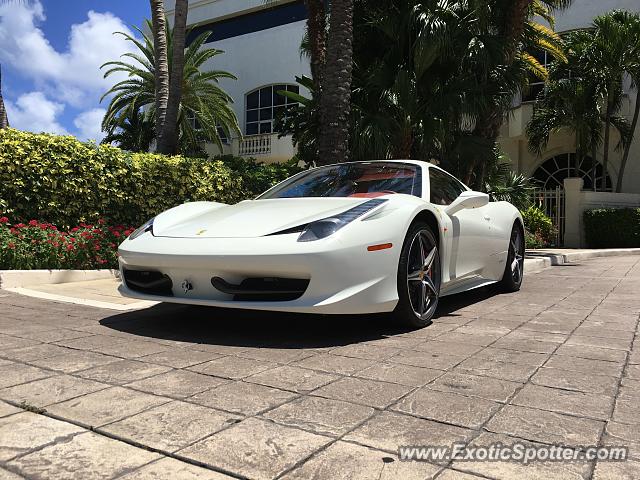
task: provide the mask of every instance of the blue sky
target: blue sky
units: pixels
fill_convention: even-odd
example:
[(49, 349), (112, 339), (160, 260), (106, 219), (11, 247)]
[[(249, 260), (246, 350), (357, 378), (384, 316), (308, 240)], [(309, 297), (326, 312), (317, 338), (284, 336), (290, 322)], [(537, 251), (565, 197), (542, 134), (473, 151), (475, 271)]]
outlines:
[(115, 31), (132, 31), (132, 25), (141, 26), (150, 15), (149, 0), (0, 0), (0, 62), (2, 66), (3, 94), (11, 125), (24, 130), (74, 134), (82, 139), (101, 139), (100, 122), (107, 102), (100, 103), (101, 96), (118, 78), (103, 79), (98, 66), (105, 62), (116, 59), (134, 46), (111, 33)]

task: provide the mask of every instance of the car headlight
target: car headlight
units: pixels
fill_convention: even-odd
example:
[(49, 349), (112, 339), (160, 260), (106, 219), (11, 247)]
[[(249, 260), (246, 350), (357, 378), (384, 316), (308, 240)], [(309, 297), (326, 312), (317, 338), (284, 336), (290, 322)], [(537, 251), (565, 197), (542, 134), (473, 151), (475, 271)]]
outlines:
[(144, 233), (149, 231), (149, 232), (153, 233), (153, 227), (154, 217), (146, 222), (141, 226), (133, 232), (130, 235), (128, 239), (133, 240), (138, 237)]
[(307, 225), (298, 237), (297, 241), (302, 242), (313, 241), (325, 238), (333, 234), (346, 225), (387, 201), (386, 199), (374, 199), (363, 203), (340, 214), (330, 217), (312, 222)]

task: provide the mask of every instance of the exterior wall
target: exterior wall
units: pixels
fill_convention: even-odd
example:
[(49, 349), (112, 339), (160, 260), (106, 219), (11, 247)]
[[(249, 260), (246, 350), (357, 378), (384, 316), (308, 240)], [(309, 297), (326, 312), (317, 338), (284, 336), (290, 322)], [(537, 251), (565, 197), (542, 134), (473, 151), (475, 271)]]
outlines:
[(595, 192), (582, 190), (582, 180), (578, 178), (569, 178), (564, 180), (565, 194), (565, 213), (566, 217), (564, 238), (566, 247), (575, 248), (582, 248), (586, 247), (585, 237), (583, 223), (583, 212), (586, 210), (600, 208), (619, 208), (640, 207), (640, 194), (628, 193)]
[(563, 11), (555, 12), (555, 21), (556, 19), (555, 29), (560, 32), (585, 27), (591, 24), (594, 17), (614, 9), (634, 11), (640, 10), (640, 6), (637, 0), (575, 0), (569, 8)]
[[(225, 52), (204, 64), (206, 69), (225, 70), (235, 75), (237, 80), (223, 79), (219, 84), (234, 100), (234, 108), (242, 133), (245, 133), (246, 94), (260, 87), (272, 84), (296, 84), (295, 77), (302, 75), (310, 76), (309, 60), (301, 56), (300, 46), (305, 30), (305, 20), (209, 43), (205, 47), (219, 49)], [(267, 2), (263, 0), (203, 0), (190, 3), (188, 22), (190, 26), (233, 17), (289, 2), (288, 0)], [(289, 137), (279, 139), (276, 134), (270, 134), (268, 142), (272, 149), (267, 153), (257, 153), (252, 156), (265, 161), (284, 161), (289, 159), (296, 153)], [(223, 153), (238, 155), (248, 147), (238, 139), (231, 139), (230, 145), (226, 146)], [(168, 11), (169, 21), (173, 22), (174, 0), (167, 0), (165, 4)], [(218, 154), (217, 147), (208, 144), (205, 149), (211, 154)], [(309, 93), (300, 89), (303, 96)]]

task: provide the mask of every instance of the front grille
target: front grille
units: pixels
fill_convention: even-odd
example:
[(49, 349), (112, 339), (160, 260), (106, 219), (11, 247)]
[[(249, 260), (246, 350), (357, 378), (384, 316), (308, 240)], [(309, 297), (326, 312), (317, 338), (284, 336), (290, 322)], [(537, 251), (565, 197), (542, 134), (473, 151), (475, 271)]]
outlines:
[(224, 293), (233, 295), (233, 301), (290, 301), (301, 297), (307, 289), (309, 283), (309, 279), (298, 279), (271, 277), (264, 277), (246, 278), (238, 285), (232, 284), (219, 277), (213, 277), (210, 282), (216, 289)]
[(142, 293), (153, 295), (166, 296), (173, 296), (172, 289), (172, 281), (168, 276), (157, 271), (148, 271), (130, 270), (124, 269), (123, 272), (124, 281), (129, 289)]

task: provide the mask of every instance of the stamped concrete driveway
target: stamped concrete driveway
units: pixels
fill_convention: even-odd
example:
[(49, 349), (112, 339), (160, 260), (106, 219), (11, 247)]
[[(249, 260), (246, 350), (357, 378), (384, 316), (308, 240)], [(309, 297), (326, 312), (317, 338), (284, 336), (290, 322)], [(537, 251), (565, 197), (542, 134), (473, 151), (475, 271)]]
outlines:
[[(640, 307), (640, 256), (601, 259), (553, 268), (527, 277), (522, 292), (503, 296), (482, 290), (444, 300), (432, 326), (411, 333), (393, 327), (385, 317), (322, 317), (243, 312), (165, 305), (125, 314), (0, 293), (0, 478), (221, 479), (225, 478), (354, 479), (592, 478), (601, 479), (640, 478), (640, 341), (636, 337)], [(632, 459), (625, 462), (519, 464), (504, 462), (402, 462), (396, 456), (399, 445), (448, 445), (460, 440), (480, 445), (497, 441), (507, 444), (523, 440), (532, 444), (597, 445), (629, 445)]]

